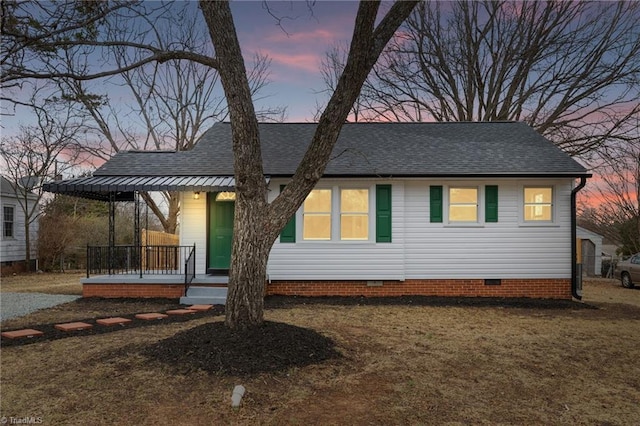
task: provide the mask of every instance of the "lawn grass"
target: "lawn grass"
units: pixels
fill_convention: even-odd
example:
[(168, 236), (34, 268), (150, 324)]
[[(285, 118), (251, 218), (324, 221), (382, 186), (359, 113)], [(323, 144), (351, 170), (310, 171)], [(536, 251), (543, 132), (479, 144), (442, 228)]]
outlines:
[[(543, 309), (498, 307), (294, 305), (265, 311), (265, 319), (313, 329), (334, 340), (341, 357), (305, 367), (244, 377), (225, 376), (196, 371), (185, 373), (176, 367), (141, 355), (147, 347), (177, 333), (213, 321), (222, 321), (222, 317), (202, 318), (182, 323), (160, 324), (101, 335), (77, 337), (2, 349), (2, 417), (41, 416), (45, 424), (229, 424), (364, 424), (601, 424), (622, 425), (637, 424), (640, 418), (639, 305), (611, 303), (607, 300), (639, 301), (640, 290), (626, 290), (608, 281), (585, 282), (585, 298), (598, 309)], [(231, 390), (239, 383), (248, 388), (240, 410), (230, 408)]]
[(82, 287), (80, 280), (86, 277), (86, 273), (82, 272), (74, 271), (73, 272), (57, 273), (25, 273), (7, 276), (0, 279), (0, 292), (10, 292), (33, 293), (82, 295)]

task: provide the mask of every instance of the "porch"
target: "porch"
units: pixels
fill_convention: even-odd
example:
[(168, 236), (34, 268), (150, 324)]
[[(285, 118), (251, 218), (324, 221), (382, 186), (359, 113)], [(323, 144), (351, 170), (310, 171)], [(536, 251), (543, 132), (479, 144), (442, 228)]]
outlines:
[[(225, 303), (228, 278), (224, 276), (197, 274), (195, 270), (205, 272), (204, 259), (207, 251), (200, 246), (197, 254), (196, 247), (150, 241), (143, 233), (141, 226), (141, 192), (172, 191), (193, 193), (194, 199), (201, 193), (215, 193), (235, 190), (235, 180), (232, 175), (216, 176), (185, 175), (167, 176), (165, 169), (160, 170), (158, 175), (133, 175), (127, 170), (124, 174), (108, 175), (101, 169), (94, 176), (44, 183), (44, 191), (109, 202), (109, 245), (87, 248), (87, 276), (82, 281), (84, 297), (156, 297), (179, 298), (192, 297), (205, 298), (193, 303)], [(134, 202), (134, 222), (133, 245), (116, 245), (115, 230), (115, 205), (119, 202)], [(222, 272), (228, 269), (228, 264), (220, 265), (216, 263), (219, 259), (214, 257), (210, 266), (207, 261), (207, 266)]]
[[(200, 245), (196, 254), (196, 246), (176, 245), (178, 241), (167, 243), (155, 242), (144, 236), (141, 227), (141, 192), (174, 191), (193, 194), (194, 199), (198, 199), (200, 193), (215, 193), (235, 191), (235, 180), (232, 175), (216, 176), (200, 176), (192, 175), (166, 176), (164, 168), (161, 175), (134, 175), (129, 173), (113, 175), (97, 175), (102, 169), (93, 176), (45, 183), (44, 189), (50, 192), (104, 201), (109, 203), (109, 213), (108, 246), (87, 247), (87, 276), (82, 281), (83, 297), (152, 297), (181, 298), (182, 303), (224, 303), (226, 299), (226, 288), (229, 277), (195, 273), (213, 270), (226, 273), (229, 260), (231, 235), (226, 229), (220, 230), (227, 221), (213, 230), (221, 232), (217, 237), (228, 245), (228, 251), (216, 246), (213, 257)], [(133, 245), (116, 245), (115, 230), (115, 205), (120, 202), (134, 202), (134, 220)], [(231, 203), (226, 202), (226, 217), (233, 217)], [(186, 241), (201, 241), (196, 238), (187, 238)], [(190, 302), (194, 297), (200, 300)], [(205, 256), (210, 256), (205, 263)]]
[(222, 275), (196, 274), (195, 260), (196, 246), (160, 245), (147, 245), (141, 246), (125, 245), (115, 246), (87, 246), (87, 265), (86, 278), (82, 279), (83, 297), (126, 298), (148, 297), (179, 298), (183, 304), (224, 304), (226, 299), (228, 276)]
[(152, 274), (124, 273), (111, 275), (95, 275), (81, 280), (83, 291), (83, 297), (124, 298), (138, 298), (143, 297), (180, 299), (181, 304), (225, 304), (227, 292), (228, 276), (219, 276), (200, 274), (195, 275), (189, 285), (185, 285), (183, 275), (159, 274)]

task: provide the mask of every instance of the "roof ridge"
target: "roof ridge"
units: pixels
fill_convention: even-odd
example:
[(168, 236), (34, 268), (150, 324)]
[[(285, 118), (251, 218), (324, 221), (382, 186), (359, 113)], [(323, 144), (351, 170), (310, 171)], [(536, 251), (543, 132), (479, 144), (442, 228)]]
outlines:
[[(342, 125), (365, 125), (369, 124), (384, 125), (429, 125), (474, 124), (529, 124), (524, 121), (516, 120), (497, 120), (477, 121), (465, 120), (463, 121), (430, 121), (418, 122), (396, 121), (392, 122), (384, 121), (349, 122), (346, 122)], [(298, 124), (313, 125), (317, 125), (319, 122), (305, 122), (295, 121), (293, 122), (259, 122), (258, 125), (294, 125)], [(222, 121), (215, 124), (221, 124), (230, 125), (231, 121)]]

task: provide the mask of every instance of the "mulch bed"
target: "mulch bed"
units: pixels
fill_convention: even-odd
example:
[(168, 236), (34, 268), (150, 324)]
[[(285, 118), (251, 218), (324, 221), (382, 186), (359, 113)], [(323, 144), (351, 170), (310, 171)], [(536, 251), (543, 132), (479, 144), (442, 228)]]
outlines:
[[(300, 367), (339, 357), (332, 340), (315, 331), (287, 324), (266, 321), (261, 327), (244, 331), (227, 329), (222, 321), (215, 321), (180, 332), (171, 337), (139, 349), (144, 356), (177, 369), (182, 373), (198, 370), (220, 375), (246, 376), (267, 372), (283, 371), (293, 367)], [(70, 337), (109, 333), (121, 330), (155, 325), (189, 321), (205, 317), (224, 316), (224, 306), (216, 305), (212, 310), (183, 315), (172, 315), (165, 319), (148, 321), (135, 319), (135, 313), (158, 312), (184, 307), (165, 299), (107, 299), (89, 298), (66, 304), (65, 309), (77, 309), (80, 316), (89, 312), (111, 312), (107, 315), (73, 320), (93, 324), (92, 328), (81, 331), (65, 332), (55, 329), (55, 323), (38, 324), (23, 328), (34, 328), (43, 332), (44, 336), (11, 340), (2, 337), (2, 347), (18, 346)], [(587, 304), (564, 300), (481, 298), (454, 298), (410, 296), (378, 298), (358, 297), (308, 297), (270, 296), (265, 299), (265, 309), (277, 309), (303, 305), (387, 305), (491, 307), (570, 310), (579, 309), (598, 309)], [(118, 316), (134, 320), (124, 326), (103, 326), (95, 323), (96, 318)]]
[(215, 322), (201, 325), (177, 334), (145, 348), (141, 351), (143, 355), (166, 364), (181, 374), (185, 374), (197, 370), (202, 370), (210, 373), (222, 375), (245, 376), (268, 372), (283, 371), (293, 367), (301, 367), (334, 358), (338, 358), (340, 354), (335, 350), (333, 341), (313, 330), (283, 323), (266, 321), (259, 327), (246, 330), (232, 330), (225, 326), (223, 322)]
[(265, 299), (265, 308), (286, 308), (297, 305), (329, 305), (352, 306), (392, 306), (396, 305), (409, 306), (425, 306), (448, 307), (456, 306), (463, 307), (493, 307), (539, 309), (599, 309), (589, 304), (568, 300), (520, 298), (461, 297), (413, 296), (381, 297), (366, 297), (362, 296), (350, 297), (324, 296), (314, 297), (292, 296), (270, 296)]

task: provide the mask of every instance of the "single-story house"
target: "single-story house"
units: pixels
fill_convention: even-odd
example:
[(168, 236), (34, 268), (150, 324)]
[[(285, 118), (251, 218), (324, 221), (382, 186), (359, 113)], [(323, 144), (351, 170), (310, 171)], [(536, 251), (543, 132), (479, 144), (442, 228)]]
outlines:
[[(585, 168), (526, 124), (518, 122), (457, 122), (453, 123), (345, 123), (323, 177), (273, 245), (268, 262), (267, 294), (302, 295), (358, 295), (373, 296), (406, 295), (518, 297), (569, 299), (581, 296), (576, 272), (575, 196), (590, 175)], [(204, 134), (194, 149), (184, 152), (120, 152), (89, 177), (47, 184), (49, 191), (109, 200), (132, 200), (135, 191), (172, 190), (181, 192), (180, 242), (182, 247), (193, 247), (195, 258), (189, 258), (197, 280), (224, 275), (229, 266), (234, 206), (234, 179), (231, 124), (219, 122)], [(315, 123), (263, 123), (259, 126), (268, 199), (273, 200), (293, 175), (316, 129)], [(155, 285), (154, 293), (134, 279), (85, 279), (85, 295), (184, 295), (184, 288), (173, 282), (174, 288), (140, 272), (139, 279)]]
[(581, 256), (578, 256), (581, 260), (583, 274), (590, 277), (602, 275), (602, 248), (603, 236), (601, 235), (578, 226), (576, 229), (578, 240), (579, 238)]
[[(2, 227), (0, 239), (0, 267), (1, 275), (5, 276), (27, 270), (26, 254), (25, 213), (25, 207), (29, 212), (35, 207), (39, 199), (37, 195), (13, 183), (3, 176), (0, 176), (0, 201), (2, 216)], [(37, 262), (37, 243), (39, 226), (38, 220), (34, 220), (29, 224), (30, 254), (31, 270), (35, 269)]]

